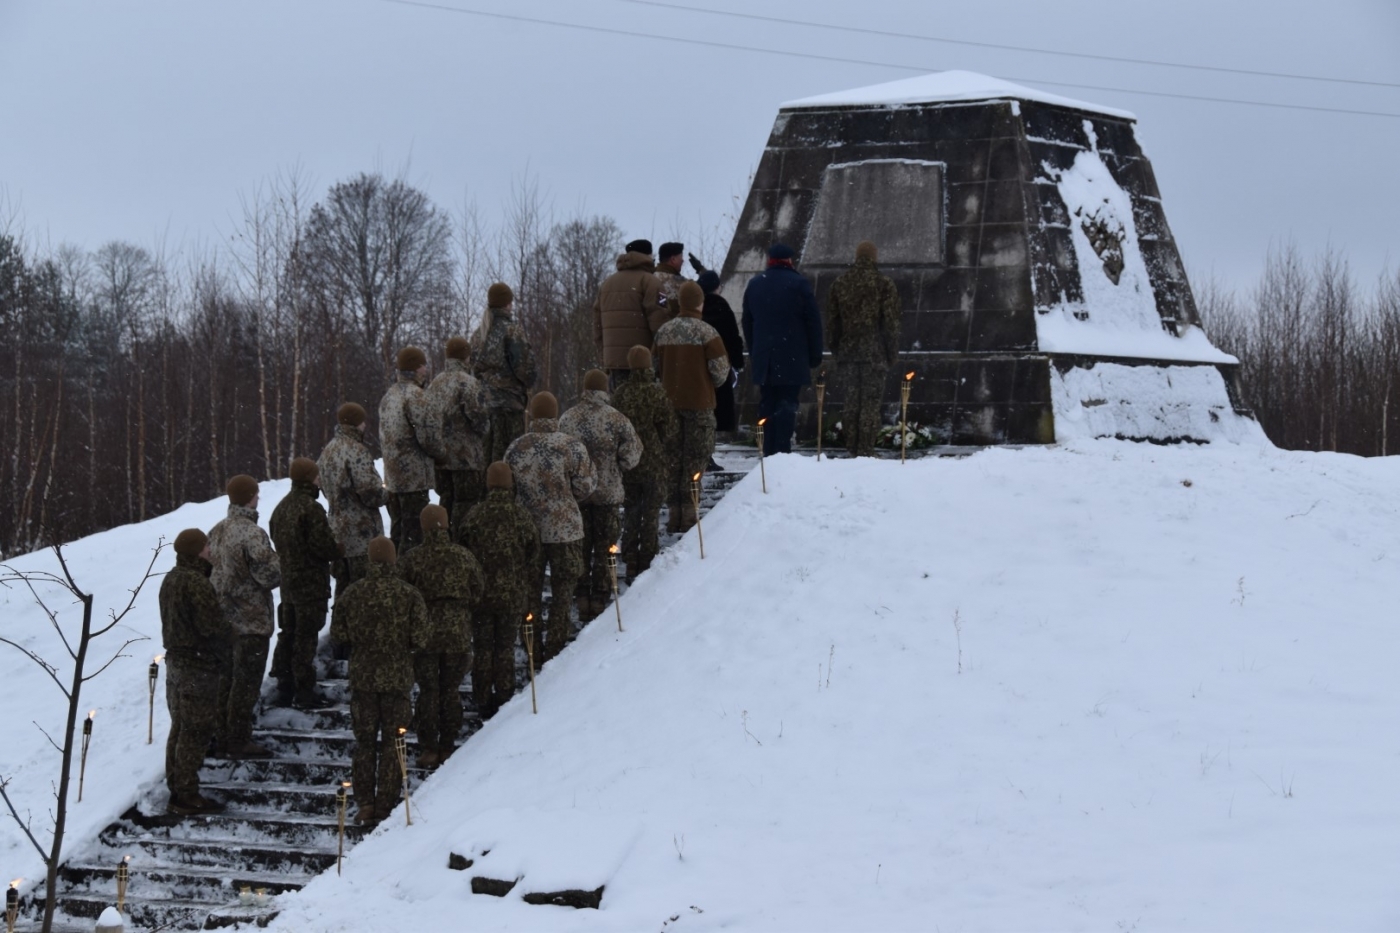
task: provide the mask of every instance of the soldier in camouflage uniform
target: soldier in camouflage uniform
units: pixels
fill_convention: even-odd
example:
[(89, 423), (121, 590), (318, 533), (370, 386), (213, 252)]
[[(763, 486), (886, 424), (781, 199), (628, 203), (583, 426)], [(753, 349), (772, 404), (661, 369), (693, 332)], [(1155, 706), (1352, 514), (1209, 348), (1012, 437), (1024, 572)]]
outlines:
[(728, 380), (729, 366), (727, 352), (722, 339), (716, 330), (701, 319), (704, 291), (694, 282), (687, 282), (680, 290), (680, 315), (662, 327), (656, 336), (655, 349), (664, 387), (677, 416), (677, 438), (671, 454), (666, 492), (670, 509), (668, 530), (683, 532), (693, 526), (697, 519), (692, 493), (692, 480), (703, 475), (715, 448), (715, 388)]
[(353, 402), (341, 405), (337, 413), (337, 425), (334, 436), (324, 449), (318, 461), (318, 478), (329, 504), (329, 522), (337, 542), (345, 551), (336, 568), (336, 594), (366, 575), (368, 567), (367, 546), (370, 539), (383, 534), (383, 522), (380, 510), (388, 501), (388, 491), (374, 464), (374, 457), (364, 440), (366, 413), (362, 406)]
[(182, 815), (222, 811), (223, 806), (199, 794), (199, 772), (219, 717), (218, 689), (220, 665), (231, 633), (208, 575), (211, 569), (206, 535), (198, 529), (186, 529), (174, 538), (175, 566), (162, 581), (159, 595), (162, 635), (166, 657), (166, 691), (171, 723), (165, 754), (166, 778), (170, 793), (168, 811)]
[(864, 240), (857, 247), (855, 264), (832, 284), (828, 297), (827, 320), (827, 341), (837, 363), (845, 400), (842, 415), (842, 426), (851, 456), (873, 456), (881, 421), (881, 406), (889, 368), (895, 364), (899, 352), (901, 303), (894, 281), (878, 272), (876, 246)]
[(420, 522), (425, 542), (404, 557), (398, 566), (401, 578), (419, 590), (426, 604), (429, 626), (429, 641), (412, 659), (419, 691), (414, 721), (419, 746), (418, 767), (432, 768), (452, 754), (463, 722), (463, 707), (460, 690), (472, 663), (472, 608), (481, 600), (484, 584), (482, 569), (471, 552), (450, 540), (448, 512), (440, 505), (430, 505), (421, 512)]
[(271, 591), (281, 585), (280, 563), (267, 534), (258, 525), (258, 484), (251, 476), (239, 475), (229, 480), (226, 489), (230, 501), (227, 517), (212, 528), (207, 538), (213, 569), (210, 578), (232, 632), (232, 648), (228, 671), (224, 732), (220, 737), (228, 755), (234, 758), (269, 757), (269, 750), (252, 742), (253, 716), (267, 664), (269, 643), (273, 630), (273, 607)]
[[(570, 610), (576, 585), (582, 571), (583, 522), (578, 503), (592, 494), (597, 484), (594, 469), (586, 447), (577, 439), (559, 430), (557, 401), (551, 393), (541, 391), (530, 402), (531, 423), (529, 432), (512, 443), (504, 456), (513, 474), (518, 503), (534, 518), (541, 544), (531, 589), (532, 609), (536, 619), (536, 659), (548, 660), (558, 654), (571, 634)], [(551, 593), (548, 615), (543, 612), (543, 590), (547, 566)]]
[(610, 404), (607, 374), (594, 368), (585, 374), (580, 401), (560, 418), (560, 430), (579, 439), (588, 450), (597, 478), (596, 490), (580, 506), (584, 529), (582, 545), (583, 569), (577, 592), (580, 621), (590, 620), (606, 608), (611, 599), (611, 580), (607, 563), (610, 548), (617, 544), (621, 533), (619, 509), (624, 503), (623, 473), (637, 466), (643, 451), (642, 444), (630, 421)]
[(429, 501), (428, 491), (435, 483), (435, 459), (442, 455), (439, 421), (422, 387), (427, 378), (428, 370), (425, 353), (417, 347), (406, 347), (397, 354), (397, 381), (385, 394), (379, 406), (379, 432), (389, 499), (387, 504), (391, 522), (391, 537), (399, 554), (404, 554), (422, 541), (418, 517)]
[(398, 802), (403, 783), (394, 742), (402, 729), (409, 728), (414, 654), (428, 646), (430, 635), (426, 605), (418, 591), (395, 574), (396, 553), (391, 540), (381, 536), (368, 543), (369, 574), (337, 597), (332, 614), (331, 638), (352, 648), (349, 670), (350, 708), (355, 744), (352, 763), (353, 790), (357, 808), (356, 822), (373, 824), (388, 815)]
[(476, 338), (473, 372), (483, 386), (490, 424), (484, 458), (488, 463), (500, 460), (511, 443), (525, 432), (525, 409), (537, 375), (531, 347), (522, 329), (512, 316), (513, 293), (505, 283), (494, 283), (488, 291), (488, 309)]
[(539, 553), (539, 535), (532, 517), (514, 500), (511, 468), (498, 460), (486, 470), (487, 499), (470, 510), (461, 527), (459, 541), (475, 555), (485, 573), (484, 598), (474, 614), (474, 649), (473, 692), (475, 703), (483, 720), (492, 717), (514, 694), (516, 688), (515, 653), (520, 623), (530, 607), (530, 590)]
[(480, 382), (469, 373), (470, 344), (465, 337), (455, 336), (447, 340), (444, 371), (435, 377), (427, 391), (429, 402), (439, 421), (442, 456), (437, 462), (436, 485), (440, 504), (448, 511), (452, 529), (456, 530), (468, 510), (484, 497), (485, 447), (489, 419)]
[(682, 273), (685, 252), (683, 244), (676, 242), (668, 242), (660, 245), (657, 253), (658, 259), (655, 274), (661, 285), (661, 290), (665, 294), (668, 306), (673, 309), (679, 307), (679, 291), (688, 280)]
[(631, 423), (643, 447), (643, 454), (636, 466), (623, 474), (625, 518), (622, 540), (622, 557), (626, 565), (626, 577), (629, 584), (650, 565), (659, 549), (659, 517), (667, 480), (669, 451), (673, 445), (677, 429), (676, 417), (664, 388), (657, 380), (652, 369), (652, 356), (647, 348), (641, 345), (632, 347), (628, 355), (630, 375), (613, 393), (612, 403)]
[(320, 631), (324, 628), (330, 594), (330, 566), (341, 557), (342, 549), (336, 541), (324, 509), (319, 502), (318, 467), (314, 460), (298, 457), (290, 465), (291, 490), (274, 509), (269, 519), (269, 531), (279, 557), (282, 577), (278, 615), (279, 631), (272, 664), (272, 676), (278, 680), (280, 701), (306, 710), (324, 705), (316, 691), (315, 655)]

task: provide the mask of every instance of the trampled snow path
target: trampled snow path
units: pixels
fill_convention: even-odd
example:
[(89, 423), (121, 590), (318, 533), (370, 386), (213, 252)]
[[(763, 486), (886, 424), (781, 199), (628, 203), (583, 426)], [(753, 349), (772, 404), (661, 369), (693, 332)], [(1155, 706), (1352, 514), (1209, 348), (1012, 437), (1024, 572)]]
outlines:
[[(752, 473), (704, 525), (707, 560), (699, 561), (693, 533), (623, 599), (627, 633), (595, 624), (542, 676), (538, 717), (518, 697), (418, 795), (414, 827), (385, 826), (355, 850), (342, 879), (324, 875), (288, 901), (275, 927), (291, 931), (398, 929), (548, 930), (1386, 929), (1400, 922), (1394, 891), (1400, 762), (1394, 747), (1394, 601), (1400, 545), (1393, 499), (1400, 463), (1227, 446), (1172, 448), (1105, 442), (1065, 448), (984, 451), (969, 458), (907, 464), (770, 458), (767, 497)], [(524, 892), (606, 886), (599, 911), (525, 905)], [(475, 875), (520, 877), (505, 899), (469, 893)], [(451, 851), (480, 861), (465, 872), (446, 868)]]

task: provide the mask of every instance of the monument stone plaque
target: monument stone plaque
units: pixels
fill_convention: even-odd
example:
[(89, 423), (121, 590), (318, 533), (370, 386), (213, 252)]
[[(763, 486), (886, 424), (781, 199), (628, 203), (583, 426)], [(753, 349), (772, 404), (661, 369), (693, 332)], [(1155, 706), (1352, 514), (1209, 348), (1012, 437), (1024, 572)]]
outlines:
[(944, 254), (943, 236), (945, 203), (943, 184), (944, 164), (937, 162), (902, 159), (876, 159), (832, 165), (825, 168), (804, 253), (804, 264), (848, 266), (859, 242), (867, 239), (879, 244), (881, 262), (888, 265), (942, 265)]

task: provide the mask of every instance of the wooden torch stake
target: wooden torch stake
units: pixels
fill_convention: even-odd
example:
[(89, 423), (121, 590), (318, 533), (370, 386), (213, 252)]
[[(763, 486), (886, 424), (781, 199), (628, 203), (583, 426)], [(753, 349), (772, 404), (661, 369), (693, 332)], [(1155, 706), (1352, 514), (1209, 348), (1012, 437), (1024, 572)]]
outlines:
[(538, 714), (535, 674), (535, 661), (533, 649), (533, 638), (534, 630), (532, 614), (528, 614), (522, 631), (527, 651), (531, 690), (532, 710), (534, 714)]
[(824, 428), (823, 415), (825, 386), (825, 371), (821, 370), (818, 375), (816, 386), (817, 412), (817, 447), (816, 460), (821, 462)]
[(761, 476), (762, 488), (763, 493), (767, 494), (766, 483), (766, 473), (764, 463), (764, 437), (766, 418), (759, 419), (756, 425), (756, 434)]
[(395, 744), (401, 771), (402, 789), (405, 803), (406, 825), (412, 826), (411, 811), (411, 801), (407, 763), (406, 728), (400, 726)]
[(910, 371), (905, 376), (901, 384), (901, 463), (905, 463), (906, 457), (907, 435), (907, 409), (914, 372)]
[(159, 672), (159, 663), (162, 657), (158, 654), (149, 667), (148, 674), (148, 694), (149, 698), (148, 709), (148, 745), (153, 743), (153, 720), (154, 700)]
[(616, 543), (609, 547), (607, 562), (609, 570), (617, 620), (618, 629), (619, 633), (624, 631), (620, 607), (620, 601), (617, 572), (619, 547)]
[(338, 841), (337, 864), (337, 874), (341, 875), (344, 844), (344, 839), (349, 793), (352, 786), (351, 782), (342, 782), (337, 794), (338, 816)]
[(116, 909), (119, 914), (124, 913), (124, 909), (129, 878), (129, 864), (131, 856), (127, 855), (119, 863), (116, 871), (117, 897)]
[(84, 722), (82, 736), (80, 754), (80, 776), (77, 801), (82, 802), (85, 777), (85, 765), (93, 728), (93, 721), (96, 711), (92, 710)]
[(693, 506), (695, 514), (700, 558), (704, 560), (703, 530), (700, 515), (700, 496), (702, 472), (698, 472), (692, 477), (691, 486), (691, 491)]

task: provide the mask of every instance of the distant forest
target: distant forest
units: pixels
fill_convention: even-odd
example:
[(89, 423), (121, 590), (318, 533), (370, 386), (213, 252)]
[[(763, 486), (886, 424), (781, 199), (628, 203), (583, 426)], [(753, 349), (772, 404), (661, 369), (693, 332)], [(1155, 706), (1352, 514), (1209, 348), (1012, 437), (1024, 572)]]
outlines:
[[(451, 215), (406, 181), (367, 173), (335, 184), (313, 204), (305, 178), (292, 174), (272, 180), (241, 200), (240, 222), (215, 246), (169, 252), (115, 240), (91, 252), (65, 245), (44, 250), (27, 241), (16, 220), (0, 226), (0, 557), (165, 513), (184, 502), (216, 496), (232, 473), (281, 478), (293, 456), (316, 456), (332, 432), (336, 406), (358, 400), (374, 416), (399, 346), (422, 345), (438, 370), (446, 337), (469, 333), (479, 321), (487, 285), (499, 279), (515, 289), (517, 314), (535, 349), (542, 387), (569, 398), (594, 360), (590, 303), (627, 236), (610, 217), (580, 213), (557, 220), (533, 180), (515, 185), (498, 216), (488, 219), (472, 204)], [(1208, 282), (1196, 292), (1208, 335), (1242, 362), (1244, 391), (1269, 437), (1282, 448), (1388, 454), (1397, 419), (1389, 412), (1400, 363), (1400, 275), (1360, 289), (1336, 252), (1309, 261), (1287, 246), (1270, 254), (1258, 285), (1243, 297)], [(729, 236), (719, 226), (679, 238), (711, 265), (720, 266)]]

